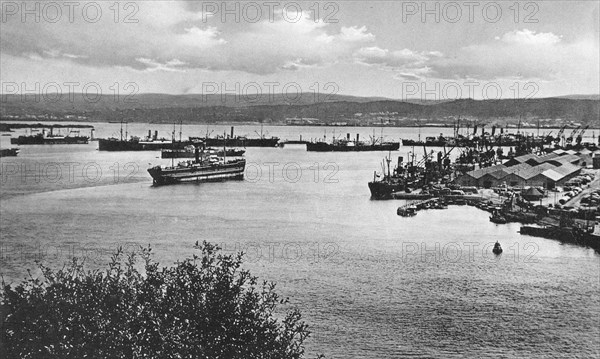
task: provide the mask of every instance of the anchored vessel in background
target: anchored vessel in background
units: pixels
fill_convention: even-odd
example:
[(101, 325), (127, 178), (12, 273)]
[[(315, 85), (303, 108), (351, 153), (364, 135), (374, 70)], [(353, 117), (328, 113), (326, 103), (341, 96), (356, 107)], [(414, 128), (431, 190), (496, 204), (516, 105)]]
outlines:
[(190, 141), (202, 141), (206, 146), (223, 148), (221, 147), (276, 147), (279, 141), (279, 137), (267, 137), (263, 134), (261, 125), (261, 132), (256, 134), (260, 136), (257, 138), (249, 138), (245, 136), (234, 136), (234, 128), (233, 125), (229, 136), (225, 134), (214, 137), (209, 137), (208, 130), (205, 138), (197, 137), (190, 137)]
[(326, 140), (306, 143), (307, 151), (326, 152), (348, 152), (371, 151), (394, 151), (398, 150), (400, 146), (400, 142), (384, 142), (382, 137), (378, 139), (373, 136), (370, 143), (360, 141), (358, 133), (355, 140), (350, 140), (350, 134), (348, 133), (345, 139), (338, 139), (334, 138), (331, 143), (325, 142)]
[(142, 139), (136, 136), (131, 136), (129, 139), (126, 131), (124, 139), (123, 137), (123, 131), (121, 127), (121, 134), (120, 138), (115, 138), (99, 139), (99, 151), (146, 151), (166, 149), (182, 149), (186, 146), (195, 143), (191, 141), (181, 141), (181, 135), (179, 141), (175, 141), (173, 131), (173, 138), (170, 140), (163, 138), (158, 139), (158, 131), (155, 131), (154, 136), (152, 136), (152, 131), (148, 130), (148, 136)]
[(243, 179), (246, 161), (244, 158), (236, 158), (228, 160), (226, 156), (222, 157), (207, 153), (201, 153), (199, 148), (195, 148), (195, 160), (184, 161), (168, 167), (155, 166), (148, 169), (149, 174), (152, 176), (154, 185), (160, 185), (173, 184), (188, 181), (209, 181), (231, 179)]
[[(195, 158), (195, 149), (197, 145), (188, 145), (181, 149), (161, 149), (161, 158), (169, 159), (170, 158)], [(246, 150), (228, 149), (224, 150), (222, 149), (208, 148), (201, 151), (209, 153), (221, 157), (225, 156), (228, 157), (232, 157), (243, 156)]]
[[(20, 136), (16, 138), (11, 138), (11, 144), (22, 145), (29, 145), (52, 144), (87, 144), (89, 140), (89, 136), (80, 136), (79, 131), (71, 130), (68, 135), (55, 134), (53, 129), (54, 128), (50, 127), (49, 131), (44, 128), (42, 132), (34, 135), (24, 136)], [(73, 137), (72, 134), (76, 134)]]

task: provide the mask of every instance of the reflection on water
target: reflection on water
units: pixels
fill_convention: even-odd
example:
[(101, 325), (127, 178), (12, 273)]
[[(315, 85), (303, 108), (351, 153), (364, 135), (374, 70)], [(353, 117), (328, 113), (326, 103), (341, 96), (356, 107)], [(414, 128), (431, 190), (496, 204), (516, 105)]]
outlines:
[[(309, 153), (301, 146), (278, 148), (247, 148), (248, 166), (245, 181), (153, 187), (146, 171), (150, 164), (169, 163), (156, 152), (98, 153), (96, 143), (80, 146), (23, 146), (18, 158), (2, 158), (2, 179), (0, 215), (2, 273), (7, 281), (20, 280), (39, 258), (56, 267), (73, 255), (84, 256), (91, 267), (103, 265), (117, 244), (130, 248), (151, 243), (161, 264), (167, 265), (190, 254), (196, 240), (207, 240), (218, 243), (227, 251), (246, 251), (246, 266), (263, 279), (276, 281), (280, 292), (302, 309), (315, 334), (308, 343), (308, 353), (325, 353), (330, 358), (461, 357), (594, 357), (600, 355), (597, 339), (600, 314), (598, 255), (591, 250), (539, 238), (520, 236), (517, 224), (497, 225), (489, 222), (487, 213), (468, 206), (452, 206), (447, 210), (427, 210), (410, 219), (396, 216), (396, 209), (402, 201), (370, 201), (367, 186), (385, 153)], [(324, 128), (268, 128), (269, 132), (282, 138), (322, 137)], [(129, 125), (128, 132), (143, 134), (151, 127), (170, 133), (171, 126)], [(419, 134), (413, 129), (384, 129), (384, 135), (396, 137)], [(96, 125), (98, 136), (103, 137), (119, 129), (119, 124)], [(497, 258), (490, 253), (494, 241), (500, 241), (505, 252)], [(184, 132), (191, 134), (205, 133), (205, 126), (184, 126)], [(341, 130), (368, 136), (371, 129)], [(251, 134), (256, 128), (238, 127), (236, 133)], [(407, 155), (412, 149), (404, 148), (393, 155)]]

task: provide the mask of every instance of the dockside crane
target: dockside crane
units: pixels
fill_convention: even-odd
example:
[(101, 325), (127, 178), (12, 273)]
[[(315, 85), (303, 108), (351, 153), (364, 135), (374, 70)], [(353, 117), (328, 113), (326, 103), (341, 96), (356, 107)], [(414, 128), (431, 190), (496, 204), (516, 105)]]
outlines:
[(576, 134), (581, 127), (582, 126), (577, 126), (566, 139), (565, 141), (567, 145), (570, 145), (573, 141), (573, 139)]
[(564, 125), (559, 131), (554, 139), (555, 144), (558, 145), (560, 144), (561, 138), (562, 137), (564, 132), (566, 128), (566, 125)]
[(581, 145), (583, 137), (583, 136), (588, 128), (591, 127), (588, 125), (582, 129), (576, 137), (576, 145)]

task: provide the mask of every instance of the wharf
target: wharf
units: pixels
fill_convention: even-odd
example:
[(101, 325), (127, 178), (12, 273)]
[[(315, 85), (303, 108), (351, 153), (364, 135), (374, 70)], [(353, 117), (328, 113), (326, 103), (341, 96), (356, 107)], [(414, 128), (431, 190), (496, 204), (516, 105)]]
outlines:
[(440, 199), (448, 201), (459, 200), (471, 201), (476, 202), (487, 200), (486, 198), (479, 195), (448, 195), (436, 196), (432, 194), (410, 193), (397, 192), (393, 194), (393, 199), (416, 200), (421, 200)]

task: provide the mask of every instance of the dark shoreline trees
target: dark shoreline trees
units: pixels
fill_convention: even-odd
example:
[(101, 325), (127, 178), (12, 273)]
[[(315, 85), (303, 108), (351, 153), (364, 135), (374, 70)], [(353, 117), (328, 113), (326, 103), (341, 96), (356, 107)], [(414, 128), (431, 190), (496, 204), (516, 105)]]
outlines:
[[(56, 272), (41, 264), (42, 279), (31, 277), (15, 287), (3, 283), (2, 300), (2, 342), (8, 358), (242, 358), (304, 358), (304, 342), (309, 335), (308, 327), (298, 310), (289, 310), (278, 320), (276, 308), (288, 301), (275, 294), (275, 284), (267, 282), (258, 283), (258, 279), (241, 267), (243, 255), (222, 255), (218, 246), (205, 242), (196, 246), (202, 253), (177, 263), (172, 267), (161, 267), (152, 260), (151, 248), (142, 248), (140, 253), (125, 256), (119, 249), (105, 271), (85, 270), (82, 262), (76, 259)], [(143, 271), (138, 269), (137, 256), (143, 259)]]

